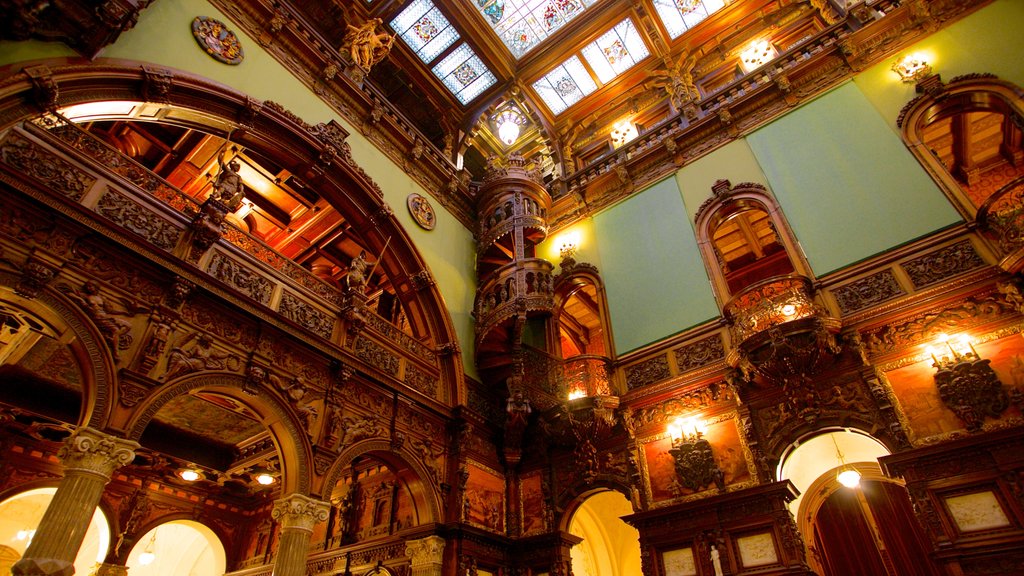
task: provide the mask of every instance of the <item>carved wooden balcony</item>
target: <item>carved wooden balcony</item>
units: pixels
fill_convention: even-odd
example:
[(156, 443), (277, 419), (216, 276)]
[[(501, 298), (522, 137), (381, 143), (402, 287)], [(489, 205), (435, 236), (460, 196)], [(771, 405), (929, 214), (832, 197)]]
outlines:
[(552, 270), (554, 265), (541, 258), (530, 258), (510, 263), (495, 270), (477, 291), (474, 313), (476, 320), (476, 333), (478, 342), (482, 341), (490, 330), (504, 321), (517, 315), (533, 312), (543, 312), (550, 313), (554, 311)]
[(1016, 273), (1024, 269), (1024, 176), (1004, 186), (990, 196), (978, 211), (976, 218), (979, 228), (997, 247), (1001, 256), (1000, 266), (1009, 272)]
[(533, 392), (529, 395), (534, 405), (541, 410), (569, 402), (573, 404), (587, 404), (587, 398), (594, 404), (594, 398), (601, 398), (600, 407), (614, 407), (618, 405), (618, 398), (614, 396), (611, 386), (612, 362), (608, 357), (597, 355), (580, 355), (566, 359), (562, 359), (540, 350), (524, 345), (524, 364), (525, 372), (523, 382)]
[(813, 373), (824, 354), (838, 352), (834, 335), (839, 332), (840, 322), (829, 316), (815, 300), (813, 285), (810, 279), (796, 274), (769, 278), (751, 285), (733, 297), (724, 307), (724, 317), (729, 325), (732, 345), (728, 360), (731, 365), (754, 371), (770, 381), (781, 383)]

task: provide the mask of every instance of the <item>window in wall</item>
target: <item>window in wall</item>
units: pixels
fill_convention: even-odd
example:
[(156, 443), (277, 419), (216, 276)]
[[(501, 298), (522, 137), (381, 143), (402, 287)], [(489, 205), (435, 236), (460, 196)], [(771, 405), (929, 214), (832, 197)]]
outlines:
[(725, 0), (654, 0), (654, 6), (671, 39), (679, 38), (686, 30), (691, 28), (725, 5)]

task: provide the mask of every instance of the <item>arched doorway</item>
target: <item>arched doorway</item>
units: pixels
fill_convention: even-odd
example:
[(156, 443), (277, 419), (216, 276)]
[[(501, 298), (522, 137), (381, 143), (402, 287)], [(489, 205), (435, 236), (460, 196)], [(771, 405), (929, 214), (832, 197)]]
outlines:
[(572, 573), (576, 576), (631, 576), (641, 573), (639, 538), (638, 531), (624, 522), (621, 518), (634, 512), (629, 500), (619, 492), (607, 490), (589, 495), (572, 514), (568, 531), (584, 540), (571, 549)]
[[(779, 469), (779, 478), (791, 480), (802, 494), (790, 504), (811, 552), (810, 561), (818, 573), (824, 576), (930, 576), (939, 574), (929, 558), (930, 546), (917, 525), (907, 491), (903, 485), (883, 475), (876, 459), (889, 453), (888, 449), (872, 437), (857, 431), (841, 429), (817, 432), (795, 443), (784, 454)], [(856, 483), (839, 475), (856, 470)]]
[(126, 564), (132, 576), (218, 576), (224, 574), (226, 567), (226, 558), (224, 548), (216, 534), (205, 525), (189, 520), (175, 520), (155, 527), (147, 532), (138, 540), (128, 556)]
[[(11, 566), (21, 558), (31, 541), (37, 527), (56, 492), (56, 487), (43, 487), (23, 491), (8, 498), (0, 503), (0, 540), (4, 545), (0, 550), (0, 575), (9, 575)], [(103, 561), (110, 545), (111, 535), (108, 521), (101, 509), (97, 508), (94, 513), (82, 545), (74, 562), (75, 574), (89, 574), (96, 563)]]

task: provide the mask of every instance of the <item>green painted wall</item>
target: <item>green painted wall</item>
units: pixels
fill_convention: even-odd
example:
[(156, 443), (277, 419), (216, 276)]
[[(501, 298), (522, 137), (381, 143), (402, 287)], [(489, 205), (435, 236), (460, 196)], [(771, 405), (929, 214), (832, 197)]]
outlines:
[(601, 270), (606, 289), (616, 351), (621, 354), (646, 345), (715, 317), (719, 312), (714, 300), (705, 268), (697, 247), (695, 236), (675, 178), (670, 177), (603, 212), (594, 217), (594, 230), (603, 266)]
[[(437, 226), (432, 232), (424, 231), (415, 224), (405, 207), (408, 194), (415, 192), (423, 193), (423, 189), (365, 139), (354, 127), (338, 116), (275, 60), (252, 39), (233, 26), (243, 45), (246, 59), (238, 66), (225, 65), (208, 56), (192, 37), (190, 25), (195, 16), (211, 16), (230, 23), (227, 17), (203, 0), (168, 0), (154, 3), (142, 12), (138, 24), (101, 53), (100, 57), (151, 63), (185, 71), (211, 79), (259, 99), (276, 101), (310, 124), (336, 119), (349, 131), (353, 157), (382, 188), (385, 198), (421, 253), (437, 283), (458, 334), (463, 352), (463, 364), (468, 374), (475, 377), (473, 320), (470, 314), (475, 293), (474, 246), (473, 235), (442, 207), (435, 203)], [(17, 43), (0, 42), (0, 65), (35, 59), (77, 56), (62, 44), (30, 41)]]
[(751, 134), (748, 141), (769, 182), (816, 275), (821, 276), (957, 222), (960, 218), (946, 198), (854, 83), (847, 83)]
[[(976, 12), (900, 52), (897, 56), (919, 52), (926, 55), (935, 72), (947, 81), (957, 76), (972, 73), (992, 73), (1019, 86), (1024, 84), (1024, 35), (1020, 34), (1024, 26), (1024, 3), (1020, 0), (997, 0), (990, 5)], [(892, 57), (868, 69), (855, 78), (856, 83), (893, 130), (898, 130), (895, 123), (899, 112), (916, 94), (914, 85), (901, 82), (891, 68), (897, 57)]]
[(697, 160), (676, 172), (676, 177), (691, 221), (695, 221), (696, 213), (702, 203), (712, 195), (711, 187), (718, 179), (727, 179), (734, 185), (747, 182), (757, 183), (767, 186), (768, 182), (746, 140), (741, 139), (728, 144), (712, 153)]

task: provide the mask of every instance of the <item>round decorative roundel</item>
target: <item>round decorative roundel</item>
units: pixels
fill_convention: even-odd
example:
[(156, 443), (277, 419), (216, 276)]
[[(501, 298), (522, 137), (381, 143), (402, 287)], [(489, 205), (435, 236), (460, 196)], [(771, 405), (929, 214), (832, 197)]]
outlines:
[(417, 193), (411, 193), (407, 199), (407, 205), (410, 213), (419, 226), (426, 230), (430, 230), (434, 229), (436, 223), (436, 219), (434, 211), (427, 198)]
[(203, 49), (214, 58), (226, 64), (236, 65), (242, 62), (244, 58), (244, 53), (240, 42), (236, 35), (222, 22), (213, 18), (198, 15), (192, 22), (192, 31), (196, 40)]

